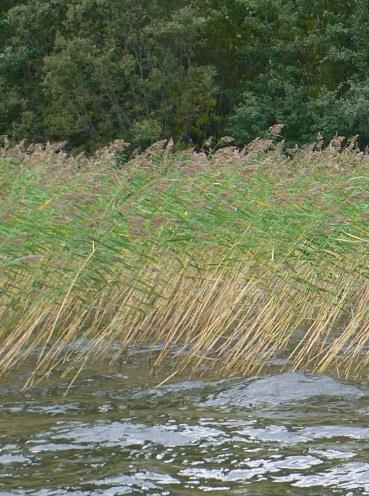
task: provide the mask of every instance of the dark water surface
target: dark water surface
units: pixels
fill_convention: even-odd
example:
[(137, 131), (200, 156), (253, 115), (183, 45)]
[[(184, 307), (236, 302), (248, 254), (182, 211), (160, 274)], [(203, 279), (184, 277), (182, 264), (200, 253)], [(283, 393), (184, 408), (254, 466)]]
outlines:
[(23, 377), (18, 374), (1, 382), (0, 397), (0, 495), (74, 496), (99, 495), (181, 495), (192, 496), (209, 493), (224, 495), (354, 495), (369, 494), (369, 384), (346, 384), (327, 376), (318, 377), (299, 373), (275, 374), (257, 378), (240, 378), (217, 381), (180, 381), (157, 388), (143, 360), (135, 356), (113, 372), (100, 365), (84, 373), (70, 389), (67, 397), (63, 396), (68, 383), (58, 380), (22, 392)]

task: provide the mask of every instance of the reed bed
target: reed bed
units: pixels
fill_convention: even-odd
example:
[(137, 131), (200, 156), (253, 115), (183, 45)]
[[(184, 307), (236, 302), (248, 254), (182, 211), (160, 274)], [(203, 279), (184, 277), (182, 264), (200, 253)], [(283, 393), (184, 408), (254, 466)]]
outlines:
[(353, 141), (343, 148), (338, 138), (323, 150), (318, 144), (285, 153), (271, 140), (256, 140), (242, 151), (230, 146), (207, 153), (190, 150), (173, 152), (171, 145), (160, 142), (121, 166), (117, 158), (125, 143), (119, 141), (90, 158), (67, 156), (58, 145), (6, 148), (0, 151), (0, 375), (32, 359), (34, 365), (29, 384), (57, 370), (74, 377), (89, 360), (101, 356), (115, 364), (129, 347), (142, 343), (155, 346), (154, 370), (169, 358), (174, 373), (232, 375), (257, 373), (277, 363), (290, 370), (329, 371), (344, 377), (366, 375), (369, 361), (369, 282), (368, 277), (369, 155), (356, 149)]

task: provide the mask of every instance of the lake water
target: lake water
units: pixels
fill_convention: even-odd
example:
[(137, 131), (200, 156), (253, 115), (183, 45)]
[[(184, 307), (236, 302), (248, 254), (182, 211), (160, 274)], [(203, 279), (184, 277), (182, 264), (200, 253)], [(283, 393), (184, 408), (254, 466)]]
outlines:
[(145, 353), (133, 355), (113, 371), (101, 364), (92, 366), (82, 374), (64, 396), (69, 382), (56, 379), (25, 391), (21, 389), (28, 372), (19, 373), (2, 380), (0, 396), (0, 495), (74, 496), (117, 495), (194, 496), (206, 494), (223, 495), (353, 495), (369, 494), (369, 383), (345, 383), (328, 376), (315, 376), (299, 373), (275, 373), (261, 377), (237, 378), (218, 380), (186, 380), (180, 378), (157, 388), (157, 379), (151, 377)]

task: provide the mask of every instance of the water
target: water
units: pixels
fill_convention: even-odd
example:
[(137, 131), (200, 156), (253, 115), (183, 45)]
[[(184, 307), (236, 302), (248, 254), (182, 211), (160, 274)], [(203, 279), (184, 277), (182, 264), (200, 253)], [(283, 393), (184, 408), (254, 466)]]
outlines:
[(2, 381), (0, 395), (0, 495), (74, 496), (169, 495), (197, 496), (208, 493), (218, 495), (353, 495), (369, 494), (369, 384), (346, 384), (328, 376), (319, 377), (298, 373), (275, 373), (266, 377), (240, 378), (214, 381), (178, 379), (173, 383), (156, 388), (157, 379), (150, 376), (145, 360), (135, 355), (113, 372), (102, 365), (95, 365), (82, 375), (65, 396), (67, 383), (58, 379), (26, 391), (20, 389), (27, 371)]

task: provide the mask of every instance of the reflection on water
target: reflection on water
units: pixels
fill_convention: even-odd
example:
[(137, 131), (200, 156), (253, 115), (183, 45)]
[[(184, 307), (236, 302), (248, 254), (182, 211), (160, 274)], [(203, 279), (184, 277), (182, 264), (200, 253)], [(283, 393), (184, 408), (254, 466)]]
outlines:
[(257, 378), (240, 378), (217, 381), (179, 381), (156, 389), (141, 354), (132, 357), (114, 373), (97, 366), (85, 372), (63, 397), (67, 384), (57, 380), (22, 392), (22, 377), (11, 377), (2, 381), (0, 393), (0, 495), (74, 496), (99, 495), (183, 495), (194, 496), (206, 493), (237, 495), (369, 495), (369, 387), (365, 384), (345, 384), (327, 376), (317, 377), (299, 373), (286, 373)]

